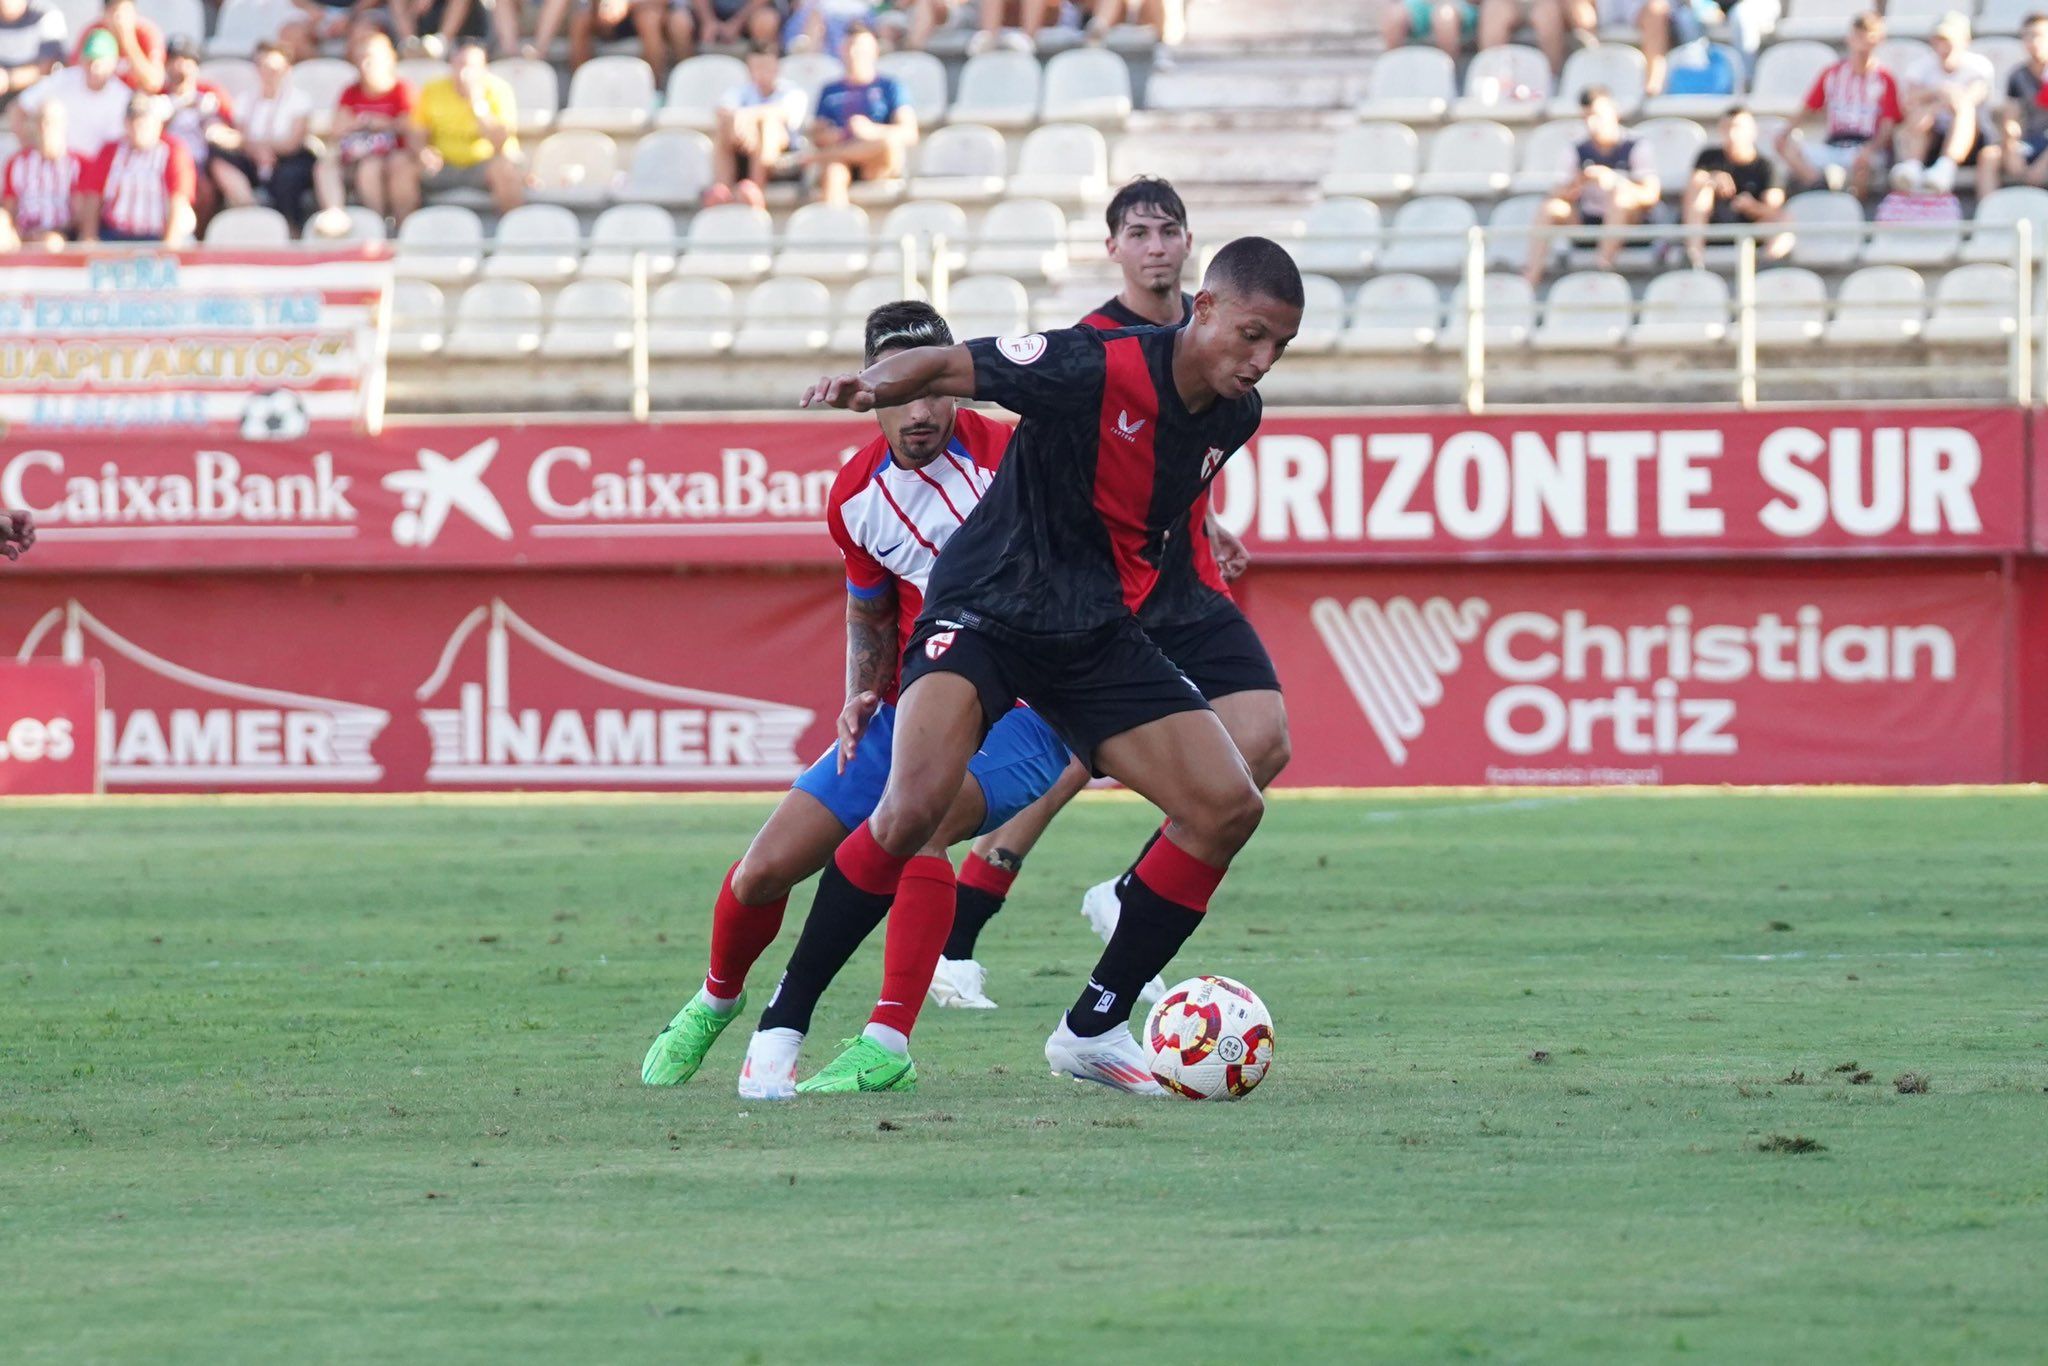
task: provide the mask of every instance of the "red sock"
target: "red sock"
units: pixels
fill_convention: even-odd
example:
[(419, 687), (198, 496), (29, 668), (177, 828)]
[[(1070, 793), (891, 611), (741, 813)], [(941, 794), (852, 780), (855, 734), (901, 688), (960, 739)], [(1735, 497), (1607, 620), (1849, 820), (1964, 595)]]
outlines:
[(839, 871), (856, 889), (877, 895), (893, 894), (910, 858), (891, 855), (875, 840), (867, 823), (863, 821), (837, 848), (833, 859)]
[(761, 905), (748, 905), (738, 900), (732, 889), (732, 876), (738, 867), (736, 862), (724, 878), (714, 909), (709, 966), (705, 982), (706, 994), (728, 999), (741, 994), (748, 971), (778, 934), (787, 901), (786, 895)]
[(1209, 901), (1228, 869), (1207, 864), (1182, 849), (1168, 838), (1160, 837), (1153, 842), (1135, 866), (1135, 875), (1153, 891), (1165, 900), (1198, 912), (1206, 912)]
[(885, 941), (883, 991), (869, 1022), (898, 1030), (906, 1036), (912, 1031), (952, 925), (955, 897), (955, 877), (949, 860), (922, 855), (909, 861), (902, 873), (895, 901), (890, 910)]
[(957, 877), (959, 885), (979, 890), (997, 898), (1007, 897), (1019, 870), (1001, 868), (986, 859), (971, 854), (961, 863)]

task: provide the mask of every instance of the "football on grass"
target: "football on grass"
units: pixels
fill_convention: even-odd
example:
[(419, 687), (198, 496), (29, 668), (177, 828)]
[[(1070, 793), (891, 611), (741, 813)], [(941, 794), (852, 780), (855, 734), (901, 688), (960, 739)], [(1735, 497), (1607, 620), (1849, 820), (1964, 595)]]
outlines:
[(1154, 1076), (1169, 1093), (1186, 1099), (1233, 1101), (1251, 1093), (1271, 1067), (1274, 1043), (1271, 1015), (1259, 997), (1242, 983), (1221, 976), (1202, 975), (1172, 986), (1146, 1017), (1143, 1040)]

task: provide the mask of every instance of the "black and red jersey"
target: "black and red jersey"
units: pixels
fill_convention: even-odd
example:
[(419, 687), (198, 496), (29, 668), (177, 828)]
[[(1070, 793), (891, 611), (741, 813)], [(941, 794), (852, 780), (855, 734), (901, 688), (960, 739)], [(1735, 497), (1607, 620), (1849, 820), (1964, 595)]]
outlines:
[(970, 340), (977, 398), (999, 403), (1023, 418), (988, 494), (952, 538), (932, 575), (922, 619), (1040, 634), (1089, 630), (1143, 610), (1156, 591), (1174, 539), (1191, 536), (1188, 511), (1222, 465), (1256, 430), (1263, 407), (1256, 391), (1191, 412), (1182, 404), (1171, 375), (1177, 328), (1141, 328), (1107, 334), (1083, 327), (1026, 336)]
[[(1124, 304), (1120, 297), (1112, 297), (1081, 320), (1079, 325), (1102, 331), (1109, 331), (1135, 327), (1160, 326), (1155, 321), (1144, 317)], [(1192, 315), (1193, 297), (1182, 291), (1181, 304), (1183, 322)]]

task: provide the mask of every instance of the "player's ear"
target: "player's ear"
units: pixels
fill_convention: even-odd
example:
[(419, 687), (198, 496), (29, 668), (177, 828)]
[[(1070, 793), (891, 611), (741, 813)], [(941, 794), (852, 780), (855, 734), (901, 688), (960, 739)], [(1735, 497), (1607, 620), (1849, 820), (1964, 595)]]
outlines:
[(1195, 294), (1193, 316), (1205, 324), (1212, 320), (1217, 306), (1216, 296), (1210, 290), (1202, 289)]

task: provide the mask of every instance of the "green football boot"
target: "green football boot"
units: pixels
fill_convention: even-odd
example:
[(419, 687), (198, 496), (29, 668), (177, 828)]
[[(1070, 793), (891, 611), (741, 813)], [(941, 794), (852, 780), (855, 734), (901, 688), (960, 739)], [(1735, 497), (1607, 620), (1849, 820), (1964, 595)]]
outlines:
[(643, 1059), (642, 1078), (647, 1085), (676, 1085), (688, 1081), (698, 1070), (711, 1047), (727, 1027), (741, 1015), (747, 1001), (743, 992), (729, 1013), (721, 1013), (704, 1004), (701, 993), (682, 1008), (656, 1037)]
[(896, 1053), (863, 1036), (845, 1041), (843, 1051), (820, 1071), (797, 1085), (796, 1091), (806, 1093), (909, 1092), (916, 1090), (917, 1078), (915, 1064), (909, 1056)]

